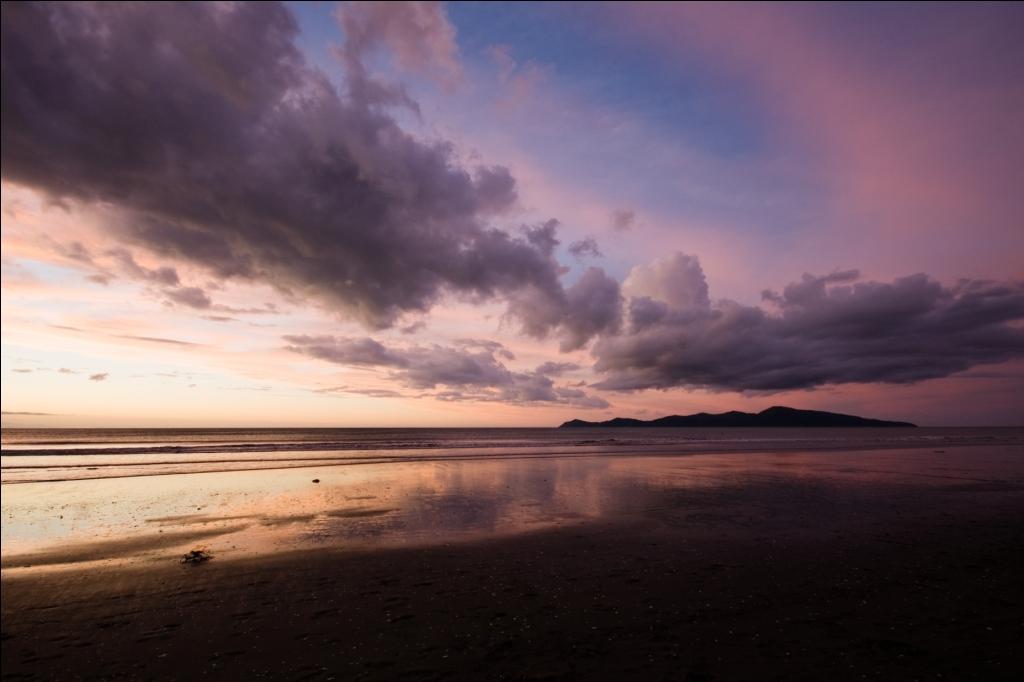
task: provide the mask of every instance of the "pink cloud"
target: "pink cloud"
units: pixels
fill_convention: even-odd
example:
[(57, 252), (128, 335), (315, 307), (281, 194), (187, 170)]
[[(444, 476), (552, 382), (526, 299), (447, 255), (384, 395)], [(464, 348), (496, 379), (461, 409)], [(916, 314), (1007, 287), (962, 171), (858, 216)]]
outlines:
[(551, 67), (532, 61), (520, 63), (512, 56), (509, 46), (495, 45), (486, 49), (486, 54), (497, 67), (501, 93), (496, 103), (498, 109), (505, 113), (519, 110), (527, 105), (537, 94), (538, 89), (550, 76)]
[(346, 48), (358, 51), (367, 51), (382, 43), (391, 51), (398, 66), (407, 72), (427, 74), (447, 90), (454, 89), (462, 80), (462, 71), (454, 25), (449, 22), (441, 4), (436, 2), (360, 2), (345, 4), (338, 9), (335, 15), (346, 37)]

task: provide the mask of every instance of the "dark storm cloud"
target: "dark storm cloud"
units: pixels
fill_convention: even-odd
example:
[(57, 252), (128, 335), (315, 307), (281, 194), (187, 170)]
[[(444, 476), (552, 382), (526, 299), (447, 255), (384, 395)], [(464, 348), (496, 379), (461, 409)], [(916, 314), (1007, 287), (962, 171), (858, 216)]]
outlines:
[(561, 340), (560, 349), (564, 352), (580, 349), (594, 336), (603, 333), (610, 334), (618, 331), (621, 321), (622, 299), (618, 282), (606, 274), (602, 268), (590, 267), (570, 288), (554, 293), (534, 287), (525, 288), (512, 296), (509, 305), (509, 316), (518, 320), (525, 334), (537, 337), (543, 337), (555, 330)]
[[(2, 177), (45, 192), (50, 198), (117, 206), (121, 212), (109, 227), (120, 238), (160, 257), (201, 266), (219, 277), (268, 282), (295, 300), (310, 299), (372, 327), (389, 326), (404, 314), (428, 311), (445, 293), (476, 300), (507, 297), (526, 290), (550, 302), (546, 308), (564, 310), (567, 294), (558, 281), (563, 271), (553, 257), (556, 223), (552, 222), (518, 236), (490, 227), (487, 221), (516, 203), (515, 181), (505, 167), (461, 168), (447, 142), (425, 143), (406, 134), (383, 108), (405, 96), (370, 79), (361, 63), (365, 52), (388, 41), (369, 24), (341, 53), (346, 70), (345, 91), (340, 94), (324, 74), (305, 63), (295, 44), (297, 25), (290, 11), (277, 3), (2, 4)], [(524, 328), (546, 333), (559, 329), (558, 320), (524, 321)], [(596, 324), (577, 320), (570, 326), (574, 344)], [(164, 285), (177, 285), (176, 272), (158, 271)]]
[(664, 282), (674, 282), (671, 302), (646, 296), (633, 296), (628, 306), (629, 325), (626, 334), (605, 336), (594, 345), (595, 369), (606, 376), (595, 387), (616, 390), (697, 386), (720, 390), (780, 391), (854, 382), (908, 383), (952, 374), (980, 364), (998, 362), (1024, 356), (1024, 282), (962, 281), (948, 288), (921, 273), (889, 282), (857, 282), (857, 271), (843, 271), (820, 277), (807, 276), (778, 293), (766, 291), (763, 297), (776, 309), (771, 312), (729, 301), (709, 304), (704, 279), (695, 258), (678, 256), (629, 276), (652, 290), (664, 289)]
[(589, 395), (578, 389), (555, 386), (552, 377), (566, 370), (565, 366), (548, 363), (531, 372), (510, 371), (498, 358), (505, 349), (495, 342), (471, 340), (454, 346), (414, 346), (402, 348), (389, 348), (371, 338), (352, 338), (329, 336), (292, 336), (284, 336), (288, 350), (340, 365), (387, 369), (392, 379), (406, 387), (430, 392), (430, 396), (444, 400), (496, 401), (519, 404), (559, 403), (585, 408), (605, 408), (609, 404), (600, 397)]
[(566, 293), (567, 306), (563, 312), (561, 349), (566, 352), (583, 347), (591, 337), (601, 333), (613, 333), (618, 331), (621, 321), (622, 300), (618, 282), (610, 277), (600, 268), (591, 267), (584, 274)]

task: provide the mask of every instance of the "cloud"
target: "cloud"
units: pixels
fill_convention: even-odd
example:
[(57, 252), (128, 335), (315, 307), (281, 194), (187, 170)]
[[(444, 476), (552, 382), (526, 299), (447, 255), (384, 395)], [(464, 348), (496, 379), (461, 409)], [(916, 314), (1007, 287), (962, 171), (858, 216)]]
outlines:
[(89, 376), (89, 381), (100, 382), (104, 381), (108, 378), (109, 374), (105, 372), (101, 373), (96, 373)]
[(122, 247), (106, 250), (96, 256), (79, 241), (62, 243), (46, 237), (53, 251), (59, 255), (82, 265), (88, 266), (95, 271), (87, 276), (88, 280), (105, 286), (120, 276), (160, 285), (173, 287), (178, 285), (180, 280), (176, 269), (169, 266), (150, 268), (140, 265), (131, 252)]
[(229, 306), (221, 304), (216, 304), (211, 307), (211, 310), (233, 314), (267, 314), (274, 315), (282, 313), (275, 304), (267, 302), (262, 307), (254, 306), (242, 308)]
[[(146, 336), (126, 334), (114, 334), (101, 332), (74, 326), (54, 324), (50, 324), (49, 327), (62, 330), (71, 331), (77, 333), (102, 335), (110, 338), (121, 339), (187, 347), (200, 347), (202, 344), (170, 338)], [(75, 373), (73, 371), (61, 369), (60, 373)]]
[(847, 383), (908, 383), (950, 375), (977, 365), (1024, 357), (1024, 281), (1005, 282), (963, 280), (948, 288), (920, 273), (888, 282), (857, 281), (857, 271), (844, 271), (818, 277), (807, 275), (778, 293), (766, 292), (763, 297), (774, 308), (772, 312), (726, 300), (711, 305), (702, 271), (695, 257), (678, 254), (631, 272), (623, 289), (631, 294), (628, 305), (629, 328), (622, 334), (604, 336), (592, 347), (596, 370), (606, 377), (593, 386), (617, 391), (684, 386), (724, 390), (771, 392)]
[(301, 335), (286, 335), (283, 339), (289, 343), (288, 349), (308, 355), (315, 358), (338, 364), (354, 366), (404, 366), (407, 361), (403, 356), (387, 348), (382, 344), (370, 338), (349, 338), (326, 335), (317, 336)]
[(634, 211), (630, 210), (615, 210), (611, 213), (610, 220), (612, 229), (618, 232), (624, 232), (629, 230), (636, 225), (636, 217)]
[(532, 61), (521, 64), (512, 56), (511, 49), (508, 45), (488, 45), (483, 51), (497, 68), (497, 80), (501, 86), (501, 93), (497, 103), (499, 109), (510, 111), (519, 109), (536, 96), (536, 89), (551, 76), (551, 67)]
[(578, 364), (570, 362), (556, 362), (548, 361), (537, 367), (535, 372), (546, 376), (560, 376), (566, 373), (581, 369)]
[(501, 82), (507, 82), (517, 67), (517, 63), (515, 59), (512, 55), (510, 46), (502, 44), (490, 45), (484, 48), (483, 53), (498, 67), (498, 77)]
[(132, 278), (172, 287), (179, 285), (179, 277), (175, 267), (163, 266), (153, 269), (145, 267), (137, 263), (132, 253), (122, 247), (108, 250), (107, 255), (111, 256), (118, 265), (121, 272)]
[(636, 298), (645, 297), (667, 303), (672, 309), (683, 309), (709, 306), (708, 286), (704, 274), (697, 257), (678, 253), (661, 258), (648, 265), (634, 266), (623, 283), (622, 289), (624, 295)]
[(569, 253), (578, 259), (582, 259), (587, 257), (600, 258), (602, 254), (596, 241), (593, 237), (589, 237), (572, 243), (568, 248)]
[[(425, 391), (427, 395), (443, 400), (462, 400), (524, 404), (565, 404), (583, 408), (603, 408), (610, 405), (601, 397), (589, 395), (578, 389), (555, 386), (551, 377), (568, 368), (561, 365), (547, 364), (530, 373), (509, 370), (497, 357), (504, 349), (500, 344), (490, 341), (467, 340), (452, 346), (412, 346), (400, 348), (390, 348), (373, 339), (325, 336), (292, 335), (284, 337), (288, 350), (340, 365), (383, 369), (388, 371), (391, 378), (405, 387)], [(352, 392), (346, 388), (342, 392)]]
[(417, 321), (401, 327), (399, 331), (403, 334), (409, 335), (414, 334), (426, 328), (427, 324), (424, 320), (417, 320)]
[(472, 338), (460, 338), (452, 341), (453, 345), (458, 348), (484, 350), (497, 355), (507, 360), (515, 360), (515, 355), (502, 344), (492, 340)]
[(560, 339), (560, 351), (567, 352), (581, 348), (592, 338), (603, 333), (609, 334), (618, 331), (621, 321), (622, 301), (618, 282), (609, 276), (601, 268), (589, 267), (575, 284), (553, 296), (552, 292), (533, 287), (527, 288), (518, 292), (510, 299), (507, 316), (519, 322), (523, 332), (530, 336), (542, 337), (555, 332)]
[(178, 287), (178, 288), (165, 290), (164, 293), (169, 300), (175, 303), (188, 307), (198, 309), (209, 309), (212, 305), (212, 301), (203, 289), (196, 287)]
[(554, 390), (560, 401), (575, 407), (587, 409), (606, 409), (611, 405), (602, 397), (586, 393), (578, 388), (568, 387), (556, 387)]
[(41, 412), (17, 411), (2, 411), (2, 416), (20, 416), (43, 417), (63, 416), (58, 414)]
[(17, 368), (12, 370), (13, 372), (18, 373), (31, 373), (35, 370), (28, 368)]
[(761, 299), (784, 307), (788, 305), (811, 302), (825, 295), (827, 285), (854, 282), (861, 278), (859, 270), (853, 270), (838, 271), (822, 276), (814, 276), (805, 273), (800, 282), (795, 282), (786, 286), (782, 295), (770, 290), (763, 290)]
[(168, 338), (132, 335), (109, 335), (116, 338), (162, 344), (190, 347), (197, 347), (201, 345), (197, 343)]
[(440, 3), (436, 2), (350, 2), (340, 6), (335, 15), (345, 35), (344, 53), (359, 65), (366, 54), (382, 44), (389, 49), (399, 67), (408, 72), (426, 73), (446, 89), (451, 89), (458, 85), (462, 77), (455, 29), (448, 20)]
[(86, 265), (93, 265), (94, 261), (92, 254), (84, 245), (77, 241), (66, 244), (56, 244), (54, 245), (58, 253), (68, 259)]
[(591, 337), (601, 333), (613, 333), (618, 330), (621, 320), (621, 298), (619, 284), (600, 268), (590, 267), (578, 281), (567, 290), (566, 307), (563, 313), (561, 351), (566, 352), (583, 347)]
[(383, 398), (405, 397), (401, 393), (389, 389), (361, 388), (341, 385), (343, 386), (337, 386), (319, 389), (316, 390), (317, 393), (361, 395), (366, 397)]
[[(398, 9), (374, 5), (346, 6), (339, 15), (348, 39), (342, 51), (345, 80), (340, 92), (326, 75), (305, 62), (295, 43), (299, 31), (290, 11), (277, 3), (116, 5), (58, 4), (3, 5), (2, 177), (83, 210), (103, 206), (108, 235), (163, 260), (203, 269), (215, 277), (271, 284), (293, 300), (309, 300), (372, 328), (390, 327), (406, 315), (426, 312), (445, 295), (476, 301), (514, 298), (528, 291), (552, 310), (564, 312), (569, 295), (559, 282), (563, 271), (549, 247), (555, 239), (555, 222), (517, 235), (491, 226), (491, 221), (517, 203), (515, 180), (500, 166), (463, 167), (446, 141), (425, 142), (404, 132), (385, 107), (409, 102), (401, 91), (370, 79), (361, 61), (376, 45), (391, 48), (402, 65), (415, 66), (425, 58), (453, 78), (455, 71), (454, 38), (439, 6), (418, 4)], [(205, 306), (204, 296), (189, 287), (167, 290), (180, 304)], [(141, 274), (163, 285), (177, 286), (177, 270), (158, 270)], [(546, 334), (562, 324), (557, 317), (525, 326)]]

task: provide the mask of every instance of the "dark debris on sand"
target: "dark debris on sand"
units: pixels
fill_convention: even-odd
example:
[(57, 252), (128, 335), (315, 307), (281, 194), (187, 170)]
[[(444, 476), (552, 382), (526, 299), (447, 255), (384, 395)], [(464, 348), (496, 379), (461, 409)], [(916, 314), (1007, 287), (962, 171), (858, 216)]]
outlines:
[(198, 565), (209, 561), (213, 559), (213, 555), (203, 549), (193, 549), (181, 557), (180, 563), (184, 565)]

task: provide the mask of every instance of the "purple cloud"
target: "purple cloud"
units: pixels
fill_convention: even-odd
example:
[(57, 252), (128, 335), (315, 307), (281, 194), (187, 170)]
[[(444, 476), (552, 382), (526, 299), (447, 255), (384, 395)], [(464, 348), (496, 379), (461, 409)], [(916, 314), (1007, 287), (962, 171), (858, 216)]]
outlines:
[(859, 274), (851, 270), (819, 277), (807, 276), (778, 293), (765, 291), (763, 298), (775, 308), (774, 313), (730, 301), (710, 302), (704, 275), (696, 258), (680, 254), (634, 270), (623, 288), (630, 293), (627, 330), (603, 336), (592, 348), (596, 370), (605, 377), (593, 386), (617, 391), (684, 386), (725, 390), (780, 391), (846, 383), (907, 383), (950, 375), (980, 364), (1000, 362), (1024, 356), (1024, 281), (1000, 282), (964, 280), (948, 288), (920, 273), (887, 283), (857, 281)]
[(390, 348), (373, 339), (326, 336), (293, 335), (284, 337), (290, 351), (341, 365), (387, 369), (391, 378), (407, 388), (428, 391), (427, 395), (443, 400), (495, 401), (516, 404), (564, 404), (584, 408), (602, 408), (610, 406), (603, 398), (587, 394), (577, 388), (556, 386), (551, 377), (566, 371), (567, 366), (548, 363), (529, 373), (509, 370), (497, 357), (505, 349), (495, 342), (472, 341), (451, 346), (415, 346), (400, 348)]
[(603, 255), (596, 241), (593, 237), (589, 237), (572, 243), (568, 248), (569, 253), (576, 258), (581, 260), (588, 257), (594, 258), (598, 258)]
[(626, 232), (636, 225), (636, 217), (634, 211), (630, 210), (616, 210), (612, 212), (610, 222), (613, 230), (619, 232)]
[(188, 307), (198, 309), (209, 309), (212, 305), (212, 301), (203, 289), (196, 287), (179, 287), (174, 289), (166, 289), (163, 293), (171, 302)]
[[(3, 5), (2, 167), (4, 180), (35, 188), (51, 198), (117, 207), (120, 216), (109, 222), (110, 235), (163, 258), (201, 268), (219, 277), (268, 283), (293, 298), (304, 298), (375, 328), (390, 327), (405, 315), (426, 312), (446, 294), (471, 300), (513, 299), (528, 291), (556, 316), (523, 326), (541, 334), (560, 330), (572, 296), (559, 282), (563, 271), (553, 255), (555, 222), (518, 235), (492, 227), (491, 220), (517, 202), (515, 179), (501, 166), (462, 167), (446, 142), (424, 142), (405, 133), (387, 111), (387, 106), (411, 103), (404, 91), (370, 79), (361, 61), (378, 46), (389, 46), (403, 63), (414, 65), (424, 54), (452, 76), (453, 50), (438, 8), (397, 9), (353, 7), (340, 12), (349, 40), (340, 50), (345, 76), (343, 91), (304, 59), (295, 43), (299, 29), (290, 11), (278, 3), (115, 5), (47, 3)], [(172, 268), (143, 272), (125, 250), (121, 265), (145, 279), (175, 288), (178, 275)], [(167, 289), (169, 298), (184, 305), (204, 309), (210, 297), (193, 287)], [(599, 325), (576, 320), (563, 325), (574, 346)]]

